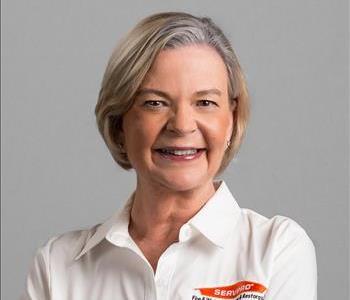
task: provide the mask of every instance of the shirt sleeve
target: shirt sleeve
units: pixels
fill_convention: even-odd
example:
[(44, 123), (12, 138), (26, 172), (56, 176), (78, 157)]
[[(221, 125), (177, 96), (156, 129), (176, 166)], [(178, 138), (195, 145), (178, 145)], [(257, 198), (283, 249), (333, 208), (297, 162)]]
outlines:
[(276, 250), (274, 254), (274, 260), (272, 274), (268, 290), (265, 296), (265, 300), (298, 300), (302, 299), (309, 300), (317, 300), (317, 269), (315, 248), (312, 241), (304, 230), (295, 222), (291, 220), (288, 227), (283, 229), (280, 235), (279, 241), (276, 245)]
[(53, 237), (46, 244), (38, 249), (33, 259), (32, 260), (26, 280), (25, 287), (20, 297), (20, 300), (50, 300), (50, 283), (49, 260), (49, 252), (51, 243), (57, 238)]

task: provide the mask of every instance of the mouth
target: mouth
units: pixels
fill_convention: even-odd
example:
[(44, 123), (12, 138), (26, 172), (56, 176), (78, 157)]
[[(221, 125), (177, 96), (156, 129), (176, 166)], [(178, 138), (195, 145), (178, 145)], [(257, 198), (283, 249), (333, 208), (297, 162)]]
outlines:
[(162, 148), (154, 149), (154, 152), (157, 153), (156, 157), (160, 159), (161, 159), (162, 162), (167, 163), (181, 163), (193, 161), (199, 159), (206, 150), (206, 148), (202, 148), (180, 147), (164, 147), (166, 148)]
[(190, 156), (195, 155), (206, 150), (206, 148), (201, 148), (177, 147), (171, 148), (173, 147), (164, 147), (166, 148), (161, 148), (155, 149), (155, 151), (161, 154), (165, 155), (184, 156)]

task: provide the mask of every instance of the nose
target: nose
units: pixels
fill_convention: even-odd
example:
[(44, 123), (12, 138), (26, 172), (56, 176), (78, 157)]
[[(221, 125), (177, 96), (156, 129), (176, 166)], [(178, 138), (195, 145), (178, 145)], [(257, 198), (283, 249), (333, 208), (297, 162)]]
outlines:
[(167, 123), (166, 129), (171, 132), (175, 132), (180, 135), (184, 135), (195, 132), (197, 128), (197, 123), (195, 119), (194, 115), (190, 108), (184, 106), (179, 107), (174, 111), (172, 111), (171, 115)]

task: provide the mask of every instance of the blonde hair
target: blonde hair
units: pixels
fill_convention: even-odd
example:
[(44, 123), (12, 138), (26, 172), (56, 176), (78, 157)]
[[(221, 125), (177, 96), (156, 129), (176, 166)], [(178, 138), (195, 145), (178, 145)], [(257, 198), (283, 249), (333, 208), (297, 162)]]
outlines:
[(145, 76), (159, 52), (164, 49), (172, 49), (193, 44), (206, 44), (216, 50), (223, 60), (227, 68), (228, 74), (228, 92), (230, 101), (236, 101), (236, 106), (233, 112), (233, 129), (230, 144), (226, 151), (216, 176), (224, 171), (238, 151), (246, 131), (249, 115), (249, 100), (246, 82), (237, 58), (229, 41), (218, 26), (208, 17), (198, 17), (182, 12), (165, 12), (151, 15), (142, 20), (122, 39), (114, 50), (108, 62), (102, 82), (95, 111), (98, 128), (113, 158), (122, 168), (127, 170), (132, 168), (127, 156), (120, 146), (120, 134), (123, 116), (133, 105), (134, 97)]

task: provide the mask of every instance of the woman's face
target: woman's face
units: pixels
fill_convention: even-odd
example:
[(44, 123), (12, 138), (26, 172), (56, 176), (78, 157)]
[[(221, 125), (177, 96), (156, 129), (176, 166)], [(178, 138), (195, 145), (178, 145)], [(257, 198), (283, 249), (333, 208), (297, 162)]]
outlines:
[[(134, 168), (139, 179), (148, 184), (157, 185), (176, 191), (184, 191), (199, 187), (212, 181), (220, 166), (228, 141), (231, 137), (233, 121), (232, 108), (229, 103), (227, 86), (228, 81), (226, 68), (223, 61), (217, 52), (208, 46), (193, 45), (174, 49), (162, 50), (155, 60), (144, 81), (140, 87), (133, 106), (123, 117), (123, 132), (124, 146), (130, 162)], [(176, 147), (191, 149), (206, 149), (195, 153), (173, 152)], [(161, 153), (166, 147), (171, 153)]]

